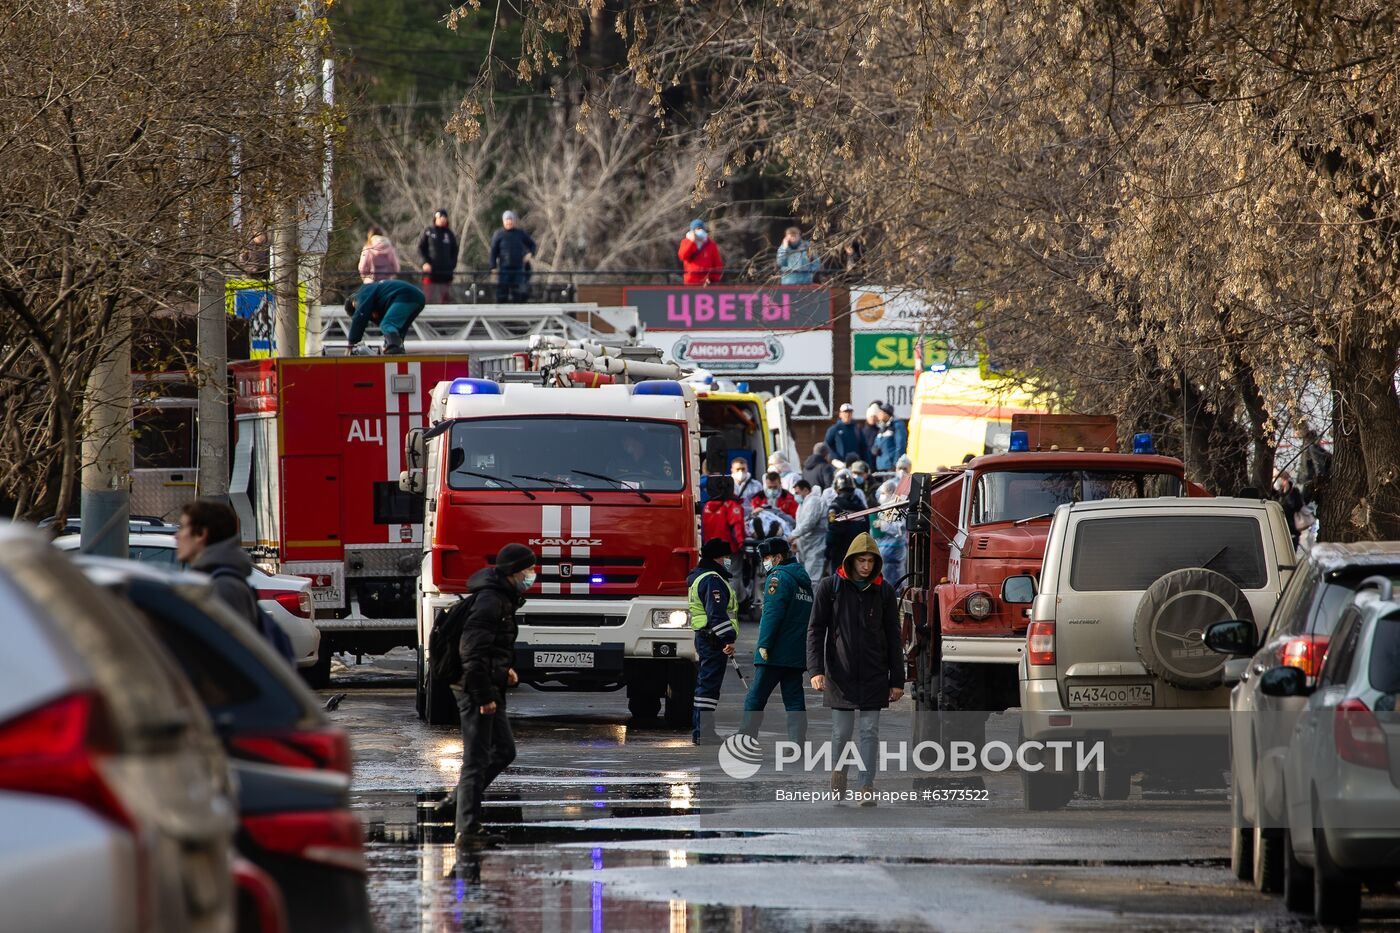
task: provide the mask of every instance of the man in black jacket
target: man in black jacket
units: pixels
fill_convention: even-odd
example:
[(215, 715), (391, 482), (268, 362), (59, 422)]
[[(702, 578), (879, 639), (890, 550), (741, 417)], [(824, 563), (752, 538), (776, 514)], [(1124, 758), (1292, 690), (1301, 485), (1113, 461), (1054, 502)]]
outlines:
[[(823, 579), (815, 588), (807, 642), (807, 666), (813, 689), (824, 691), (825, 705), (833, 711), (833, 760), (839, 762), (859, 723), (859, 765), (861, 806), (874, 806), (874, 776), (879, 764), (878, 735), (880, 711), (902, 697), (905, 672), (895, 590), (882, 576), (882, 560), (872, 536), (862, 533), (854, 540), (837, 572)], [(832, 789), (844, 797), (848, 780), (844, 765), (832, 772)]]
[(434, 212), (432, 224), (423, 232), (418, 244), (418, 251), (422, 264), (424, 291), (427, 303), (436, 304), (452, 303), (451, 285), (459, 255), (459, 244), (455, 232), (451, 229), (447, 209), (441, 208)]
[(514, 211), (506, 210), (502, 217), (502, 226), (493, 236), (490, 248), (490, 268), (497, 271), (497, 303), (524, 302), (528, 296), (528, 269), (532, 262), (537, 246), (530, 234), (518, 225), (518, 219)]
[(453, 688), (460, 714), (463, 740), (463, 762), (456, 794), (456, 839), (458, 846), (470, 846), (482, 839), (481, 813), (485, 790), (513, 761), (517, 753), (505, 709), (505, 690), (519, 681), (513, 666), (514, 646), (518, 630), (515, 611), (525, 602), (523, 594), (535, 582), (535, 556), (525, 545), (509, 544), (501, 549), (493, 566), (481, 569), (469, 579), (467, 589), (473, 602), (464, 623), (459, 648), (463, 674), (462, 682)]

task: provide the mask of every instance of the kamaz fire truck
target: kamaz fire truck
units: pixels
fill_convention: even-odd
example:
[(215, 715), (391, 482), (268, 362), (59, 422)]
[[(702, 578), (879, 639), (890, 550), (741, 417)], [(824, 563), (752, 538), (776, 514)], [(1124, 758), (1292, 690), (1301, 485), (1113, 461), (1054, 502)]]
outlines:
[(237, 433), (230, 492), (240, 519), (243, 545), (264, 570), (309, 577), (321, 638), (320, 658), (311, 680), (324, 684), (328, 677), (332, 652), (377, 653), (416, 644), (416, 580), (423, 544), (422, 499), (399, 489), (404, 435), (412, 428), (424, 426), (433, 386), (469, 375), (464, 356), (405, 356), (388, 358), (347, 357), (268, 359), (233, 364)]
[(911, 476), (908, 495), (909, 583), (900, 601), (908, 674), (913, 686), (919, 740), (937, 738), (938, 710), (962, 715), (944, 720), (964, 733), (943, 737), (981, 741), (981, 714), (1003, 711), (1018, 704), (1017, 666), (1025, 650), (1028, 619), (1020, 607), (1001, 600), (1001, 583), (1009, 576), (1027, 574), (1039, 577), (1051, 518), (1058, 505), (1076, 501), (1208, 494), (1185, 479), (1181, 461), (1155, 454), (1150, 435), (1136, 435), (1131, 455), (1116, 452), (1116, 421), (1110, 416), (1015, 415), (1012, 420), (1009, 452), (979, 456), (954, 470)]
[(506, 542), (524, 543), (539, 555), (538, 576), (518, 617), (515, 668), (522, 682), (543, 690), (626, 690), (632, 715), (649, 719), (662, 711), (669, 725), (690, 724), (696, 657), (688, 617), (685, 578), (698, 559), (699, 479), (707, 451), (722, 452), (714, 462), (741, 451), (761, 466), (786, 428), (785, 417), (770, 429), (762, 398), (744, 393), (716, 393), (704, 403), (678, 367), (642, 356), (656, 352), (544, 341), (537, 341), (530, 372), (506, 374), (504, 381), (458, 378), (436, 386), (425, 428), (408, 432), (402, 486), (425, 497), (425, 519), (418, 613), (418, 713), (430, 723), (455, 723), (457, 714), (448, 686), (431, 681), (427, 639), (435, 617), (463, 596), (470, 575), (488, 565)]

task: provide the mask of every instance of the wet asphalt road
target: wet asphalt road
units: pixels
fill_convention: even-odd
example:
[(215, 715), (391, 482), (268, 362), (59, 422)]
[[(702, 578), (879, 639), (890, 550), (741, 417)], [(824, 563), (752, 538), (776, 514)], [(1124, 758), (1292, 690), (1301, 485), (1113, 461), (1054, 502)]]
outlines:
[[(1062, 813), (1029, 815), (1022, 811), (1019, 779), (1012, 773), (926, 781), (881, 780), (882, 791), (972, 787), (986, 792), (986, 802), (911, 802), (869, 808), (775, 799), (780, 792), (827, 789), (826, 774), (761, 774), (740, 782), (720, 769), (715, 749), (693, 747), (688, 736), (654, 725), (630, 725), (624, 694), (546, 693), (522, 686), (508, 700), (520, 758), (488, 793), (487, 821), (503, 842), (458, 864), (449, 823), (438, 822), (432, 807), (456, 781), (462, 743), (453, 728), (425, 726), (414, 717), (411, 651), (337, 668), (331, 693), (347, 693), (333, 717), (351, 732), (355, 753), (355, 803), (366, 824), (372, 904), (381, 931), (501, 931), (1198, 930), (1283, 931), (1313, 928), (1285, 911), (1279, 898), (1260, 895), (1229, 876), (1226, 844), (1229, 813), (1224, 791), (1203, 791), (1185, 799), (1160, 798), (1137, 787), (1126, 803), (1077, 799)], [(1364, 900), (1363, 929), (1400, 930), (1400, 897)], [(882, 722), (882, 739), (908, 736), (909, 713), (897, 707)], [(721, 705), (738, 709), (743, 690), (730, 672)], [(812, 712), (811, 739), (824, 741), (830, 721), (819, 707)], [(990, 726), (989, 737), (1015, 738), (1015, 723), (1004, 717)], [(779, 712), (766, 738), (782, 738)]]

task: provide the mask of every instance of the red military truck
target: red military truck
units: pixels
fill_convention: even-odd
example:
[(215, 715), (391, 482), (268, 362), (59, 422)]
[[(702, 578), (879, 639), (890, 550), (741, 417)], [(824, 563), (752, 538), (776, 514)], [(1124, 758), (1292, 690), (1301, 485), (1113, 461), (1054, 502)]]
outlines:
[(390, 358), (345, 357), (268, 359), (233, 364), (237, 434), (230, 493), (240, 517), (243, 545), (267, 571), (310, 577), (321, 641), (320, 660), (311, 680), (324, 684), (328, 680), (331, 652), (381, 653), (398, 646), (416, 646), (416, 588), (423, 538), (422, 499), (399, 490), (404, 435), (425, 424), (433, 386), (469, 374), (465, 356), (398, 356)]
[(1111, 416), (1015, 415), (1012, 424), (1010, 452), (980, 456), (950, 471), (912, 476), (908, 496), (909, 581), (900, 602), (908, 671), (916, 704), (918, 740), (937, 738), (938, 711), (964, 715), (944, 717), (946, 739), (981, 740), (986, 715), (1018, 705), (1017, 667), (1024, 653), (1029, 620), (1021, 607), (1004, 604), (1000, 585), (1006, 577), (1024, 574), (1039, 576), (1051, 518), (1058, 505), (1076, 501), (1208, 494), (1200, 487), (1186, 482), (1181, 461), (1154, 454), (1150, 435), (1136, 435), (1132, 454), (1117, 453), (1116, 421)]
[[(627, 688), (630, 712), (644, 719), (659, 714), (663, 698), (668, 724), (690, 724), (696, 658), (687, 609), (686, 577), (698, 556), (697, 491), (702, 447), (695, 389), (671, 378), (624, 385), (580, 374), (581, 382), (597, 387), (542, 385), (537, 374), (522, 374), (537, 384), (461, 378), (440, 384), (434, 392), (427, 426), (406, 438), (404, 487), (426, 496), (426, 521), (418, 611), (419, 715), (431, 723), (454, 723), (457, 713), (446, 685), (432, 682), (427, 639), (435, 618), (463, 594), (472, 575), (492, 563), (499, 548), (512, 542), (526, 545), (539, 556), (538, 576), (520, 613), (514, 665), (521, 681), (541, 689), (591, 691)], [(628, 362), (628, 372), (653, 367), (657, 373), (679, 373), (674, 367)]]

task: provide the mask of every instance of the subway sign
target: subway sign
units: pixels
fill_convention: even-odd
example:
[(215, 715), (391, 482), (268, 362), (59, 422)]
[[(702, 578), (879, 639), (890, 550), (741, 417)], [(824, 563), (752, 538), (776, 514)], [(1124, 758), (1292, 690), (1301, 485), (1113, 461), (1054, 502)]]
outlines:
[[(916, 368), (916, 344), (919, 336), (910, 332), (855, 331), (852, 335), (852, 372), (857, 373), (913, 373)], [(948, 335), (923, 335), (922, 369), (937, 370), (952, 368), (975, 367), (978, 363), (976, 355), (952, 350)]]

